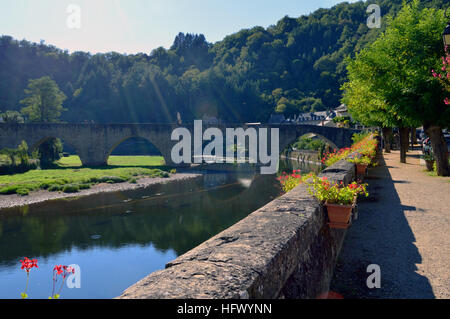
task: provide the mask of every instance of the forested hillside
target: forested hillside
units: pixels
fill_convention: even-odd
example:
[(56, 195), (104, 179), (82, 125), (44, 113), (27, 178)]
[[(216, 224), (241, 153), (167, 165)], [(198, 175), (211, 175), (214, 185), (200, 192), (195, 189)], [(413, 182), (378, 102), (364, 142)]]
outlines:
[[(339, 105), (341, 97), (340, 87), (346, 78), (344, 62), (345, 57), (353, 54), (377, 37), (381, 29), (369, 29), (366, 24), (368, 14), (366, 10), (369, 2), (359, 2), (354, 4), (342, 3), (330, 9), (320, 9), (310, 15), (297, 18), (284, 17), (277, 24), (266, 28), (256, 27), (233, 34), (214, 44), (208, 43), (203, 35), (179, 34), (170, 49), (159, 48), (148, 54), (125, 55), (114, 53), (92, 55), (84, 52), (69, 53), (49, 45), (16, 40), (8, 36), (0, 37), (0, 113), (9, 110), (19, 110), (24, 106), (20, 104), (29, 80), (49, 75), (55, 81), (67, 97), (64, 106), (67, 110), (63, 115), (63, 121), (74, 122), (92, 121), (99, 122), (176, 122), (178, 111), (183, 121), (188, 122), (206, 115), (215, 116), (229, 122), (256, 121), (267, 121), (271, 113), (278, 112), (288, 115), (334, 108)], [(401, 5), (401, 0), (374, 1), (381, 6), (383, 16), (396, 13)], [(421, 1), (424, 5), (442, 8), (445, 0)]]

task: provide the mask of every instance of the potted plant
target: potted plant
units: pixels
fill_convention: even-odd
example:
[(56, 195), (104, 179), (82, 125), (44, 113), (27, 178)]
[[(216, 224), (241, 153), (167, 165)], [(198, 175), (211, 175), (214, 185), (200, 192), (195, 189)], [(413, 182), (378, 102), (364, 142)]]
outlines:
[(366, 184), (359, 184), (355, 182), (345, 186), (342, 182), (338, 184), (337, 183), (333, 184), (328, 181), (326, 177), (320, 178), (314, 175), (309, 175), (309, 177), (305, 180), (309, 193), (320, 201), (326, 208), (328, 215), (330, 228), (337, 229), (347, 229), (351, 224), (350, 220), (352, 211), (356, 204), (357, 195), (363, 195), (368, 196)]
[(357, 175), (365, 175), (367, 171), (367, 167), (371, 164), (372, 161), (370, 157), (368, 156), (362, 156), (361, 154), (357, 154), (346, 160), (348, 161), (356, 164), (356, 170)]
[(432, 171), (434, 170), (434, 166), (435, 160), (433, 155), (431, 154), (426, 154), (422, 156), (422, 159), (426, 162), (426, 166), (428, 171)]

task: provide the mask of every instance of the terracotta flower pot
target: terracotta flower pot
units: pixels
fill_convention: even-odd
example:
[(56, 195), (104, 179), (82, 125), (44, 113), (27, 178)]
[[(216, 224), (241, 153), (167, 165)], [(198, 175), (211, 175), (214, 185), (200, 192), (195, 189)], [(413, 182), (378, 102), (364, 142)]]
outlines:
[(433, 171), (434, 169), (434, 165), (435, 161), (426, 160), (426, 166), (428, 171)]
[(326, 206), (329, 220), (329, 224), (330, 228), (337, 229), (345, 229), (349, 228), (351, 224), (350, 221), (351, 215), (356, 203), (352, 205), (346, 205), (330, 204), (326, 202), (325, 205)]
[(365, 175), (367, 170), (368, 165), (366, 164), (356, 164), (357, 171), (357, 175)]

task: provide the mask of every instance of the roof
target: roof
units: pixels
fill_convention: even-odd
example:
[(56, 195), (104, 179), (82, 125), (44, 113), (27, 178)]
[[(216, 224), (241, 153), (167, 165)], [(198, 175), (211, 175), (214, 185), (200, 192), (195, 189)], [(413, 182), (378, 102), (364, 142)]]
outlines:
[(342, 104), (337, 108), (334, 110), (340, 112), (344, 112), (348, 111), (348, 109), (346, 105), (344, 104)]

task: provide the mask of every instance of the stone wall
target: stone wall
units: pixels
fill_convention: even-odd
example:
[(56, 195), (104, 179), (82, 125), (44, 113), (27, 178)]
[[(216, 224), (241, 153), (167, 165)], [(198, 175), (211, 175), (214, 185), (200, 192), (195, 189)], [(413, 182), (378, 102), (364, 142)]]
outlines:
[[(253, 213), (243, 220), (166, 265), (166, 269), (151, 274), (126, 290), (119, 298), (146, 299), (241, 299), (314, 298), (327, 292), (333, 273), (337, 257), (345, 236), (346, 230), (332, 230), (328, 227), (323, 210), (316, 200), (309, 195), (304, 185), (299, 185), (296, 189), (275, 200)], [(355, 165), (342, 160), (324, 171), (322, 175), (331, 180), (349, 182), (355, 180)]]

